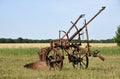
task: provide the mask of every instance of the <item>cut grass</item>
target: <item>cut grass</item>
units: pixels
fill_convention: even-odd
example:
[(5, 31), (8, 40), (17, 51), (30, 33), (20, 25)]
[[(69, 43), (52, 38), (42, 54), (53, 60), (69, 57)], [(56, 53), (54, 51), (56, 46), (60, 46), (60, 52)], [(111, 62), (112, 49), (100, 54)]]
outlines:
[(120, 79), (120, 61), (120, 47), (93, 47), (92, 50), (98, 49), (99, 50), (100, 50), (102, 55), (105, 56), (105, 60), (104, 62), (99, 60), (100, 59), (96, 58), (89, 57), (89, 65), (88, 69), (75, 69), (73, 68), (71, 63), (69, 63), (67, 58), (66, 56), (64, 62), (64, 66), (62, 70), (62, 71), (55, 70), (49, 71), (51, 70), (34, 70), (23, 68), (24, 64), (28, 63), (33, 62), (39, 59), (37, 52), (41, 49), (37, 48), (0, 48), (0, 79)]
[(0, 48), (41, 48), (50, 46), (50, 44), (48, 43), (0, 43)]

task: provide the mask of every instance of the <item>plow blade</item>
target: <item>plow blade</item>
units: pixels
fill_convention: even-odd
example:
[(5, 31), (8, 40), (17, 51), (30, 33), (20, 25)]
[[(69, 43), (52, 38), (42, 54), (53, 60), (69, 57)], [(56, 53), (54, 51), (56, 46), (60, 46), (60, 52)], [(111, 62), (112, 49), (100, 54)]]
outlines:
[(101, 60), (104, 61), (106, 59), (102, 56), (100, 55), (96, 56)]
[(46, 62), (38, 60), (38, 61), (26, 64), (23, 66), (26, 68), (37, 70), (39, 69), (40, 70), (44, 70), (49, 69), (46, 63)]

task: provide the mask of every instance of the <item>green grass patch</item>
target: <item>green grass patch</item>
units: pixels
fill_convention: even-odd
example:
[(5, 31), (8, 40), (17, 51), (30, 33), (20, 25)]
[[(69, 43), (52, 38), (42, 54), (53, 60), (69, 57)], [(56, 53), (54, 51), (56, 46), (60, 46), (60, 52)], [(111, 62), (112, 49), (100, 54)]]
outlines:
[(92, 47), (92, 50), (96, 50), (96, 49), (100, 51), (101, 54), (108, 55), (120, 55), (120, 47), (116, 46), (117, 47)]
[(41, 49), (35, 48), (0, 48), (0, 55), (7, 56), (29, 56), (36, 55), (38, 51), (39, 50)]

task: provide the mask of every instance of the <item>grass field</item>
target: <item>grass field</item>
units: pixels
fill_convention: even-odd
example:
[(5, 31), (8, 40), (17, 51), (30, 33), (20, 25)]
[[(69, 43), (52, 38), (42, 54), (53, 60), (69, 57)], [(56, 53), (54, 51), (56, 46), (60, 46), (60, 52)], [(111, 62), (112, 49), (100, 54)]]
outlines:
[(68, 61), (66, 57), (64, 61), (64, 66), (62, 70), (62, 71), (55, 70), (49, 71), (51, 70), (37, 70), (27, 69), (23, 67), (24, 65), (24, 64), (36, 61), (37, 59), (38, 61), (38, 55), (37, 53), (43, 45), (43, 43), (41, 47), (40, 45), (37, 47), (32, 47), (30, 46), (26, 47), (27, 45), (24, 47), (17, 47), (17, 45), (16, 43), (16, 47), (1, 47), (3, 45), (0, 45), (0, 75), (0, 79), (120, 79), (120, 47), (118, 47), (114, 45), (113, 46), (109, 45), (107, 46), (103, 44), (103, 46), (94, 46), (93, 45), (92, 50), (98, 49), (100, 50), (102, 55), (105, 57), (105, 61), (104, 62), (100, 60), (97, 58), (89, 57), (89, 65), (88, 69), (74, 69), (70, 63)]

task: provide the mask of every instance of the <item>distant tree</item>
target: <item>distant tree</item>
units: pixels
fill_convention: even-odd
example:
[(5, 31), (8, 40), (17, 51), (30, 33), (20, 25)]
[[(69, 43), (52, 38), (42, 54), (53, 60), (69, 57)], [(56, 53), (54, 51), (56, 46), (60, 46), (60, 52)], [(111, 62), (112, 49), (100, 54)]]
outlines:
[(6, 43), (6, 39), (4, 38), (0, 38), (0, 43)]
[(119, 47), (120, 45), (120, 24), (117, 28), (117, 31), (115, 32), (116, 34), (115, 38), (114, 36), (115, 41)]
[(15, 43), (14, 39), (8, 38), (5, 40), (5, 43)]
[(16, 43), (23, 43), (23, 41), (24, 39), (20, 37), (16, 40)]

